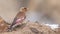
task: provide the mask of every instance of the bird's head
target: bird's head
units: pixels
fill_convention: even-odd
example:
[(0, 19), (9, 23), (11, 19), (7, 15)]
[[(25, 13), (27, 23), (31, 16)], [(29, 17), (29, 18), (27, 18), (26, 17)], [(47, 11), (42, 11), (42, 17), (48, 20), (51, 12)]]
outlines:
[(21, 10), (19, 11), (23, 12), (27, 12), (28, 8), (23, 7), (19, 9)]

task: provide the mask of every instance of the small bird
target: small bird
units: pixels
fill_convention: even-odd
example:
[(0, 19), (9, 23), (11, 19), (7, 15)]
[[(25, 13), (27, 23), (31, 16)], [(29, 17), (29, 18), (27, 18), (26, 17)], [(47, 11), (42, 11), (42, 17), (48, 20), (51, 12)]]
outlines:
[(24, 21), (26, 17), (27, 8), (22, 7), (20, 10), (20, 11), (16, 16), (14, 19), (14, 20), (9, 29), (12, 30), (17, 26), (22, 24), (23, 20)]

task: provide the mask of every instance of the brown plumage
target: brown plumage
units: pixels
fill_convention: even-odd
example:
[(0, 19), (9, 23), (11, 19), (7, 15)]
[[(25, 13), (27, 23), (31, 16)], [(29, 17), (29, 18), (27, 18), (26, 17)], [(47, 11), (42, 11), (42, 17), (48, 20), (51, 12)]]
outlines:
[(20, 12), (18, 13), (14, 19), (13, 23), (12, 24), (9, 29), (11, 30), (12, 29), (19, 25), (21, 25), (24, 20), (25, 20), (26, 16), (25, 14), (27, 10), (27, 8), (22, 8)]

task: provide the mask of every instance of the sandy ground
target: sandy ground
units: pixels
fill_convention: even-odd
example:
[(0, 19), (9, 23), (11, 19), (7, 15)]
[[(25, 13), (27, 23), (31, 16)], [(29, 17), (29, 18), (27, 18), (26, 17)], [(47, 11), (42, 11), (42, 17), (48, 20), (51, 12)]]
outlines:
[(22, 26), (19, 28), (17, 28), (17, 31), (8, 32), (0, 33), (1, 34), (57, 34), (55, 30), (53, 30), (49, 27), (38, 23), (27, 23), (26, 25)]

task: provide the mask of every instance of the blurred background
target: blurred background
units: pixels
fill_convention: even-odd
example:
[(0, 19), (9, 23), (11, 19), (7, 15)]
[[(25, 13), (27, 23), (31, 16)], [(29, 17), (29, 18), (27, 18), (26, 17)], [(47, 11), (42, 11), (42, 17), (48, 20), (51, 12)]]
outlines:
[[(49, 23), (49, 24), (60, 24), (60, 0), (0, 0), (0, 15), (6, 22), (11, 23), (13, 22), (13, 20), (16, 15), (18, 13), (21, 7), (26, 7), (26, 8), (29, 8), (29, 11), (28, 12), (30, 12), (30, 13), (28, 13), (30, 15), (27, 17), (29, 21), (30, 20), (30, 21), (37, 21), (42, 23), (43, 22), (43, 23)], [(32, 14), (36, 15), (36, 16), (34, 16)], [(32, 15), (33, 17), (30, 17)], [(32, 18), (34, 18), (33, 20)], [(32, 14), (31, 13), (32, 13)], [(36, 17), (37, 16), (37, 17)]]

